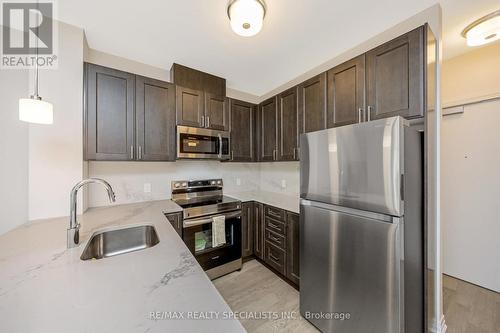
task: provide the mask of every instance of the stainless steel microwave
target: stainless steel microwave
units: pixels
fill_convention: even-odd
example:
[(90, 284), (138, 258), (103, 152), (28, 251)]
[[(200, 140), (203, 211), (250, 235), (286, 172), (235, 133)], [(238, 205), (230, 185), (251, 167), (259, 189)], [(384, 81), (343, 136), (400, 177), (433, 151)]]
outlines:
[(226, 160), (230, 158), (229, 145), (230, 136), (228, 132), (200, 128), (181, 126), (177, 126), (177, 159), (209, 159)]

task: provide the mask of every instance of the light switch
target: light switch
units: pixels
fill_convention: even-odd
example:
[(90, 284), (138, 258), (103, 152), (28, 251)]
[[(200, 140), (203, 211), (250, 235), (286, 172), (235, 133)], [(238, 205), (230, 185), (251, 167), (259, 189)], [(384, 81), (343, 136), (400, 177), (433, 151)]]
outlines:
[(240, 178), (236, 178), (236, 184), (237, 186), (241, 186), (241, 179)]
[(281, 187), (282, 189), (286, 189), (286, 181), (287, 180), (283, 179), (281, 181)]
[(144, 193), (151, 193), (151, 183), (144, 183)]

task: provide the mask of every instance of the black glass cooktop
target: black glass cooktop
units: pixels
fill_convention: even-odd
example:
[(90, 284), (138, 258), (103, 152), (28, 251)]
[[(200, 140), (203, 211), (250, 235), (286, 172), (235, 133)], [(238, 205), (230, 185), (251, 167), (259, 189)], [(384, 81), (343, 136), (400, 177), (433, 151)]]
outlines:
[(184, 209), (189, 208), (212, 205), (238, 202), (239, 200), (226, 196), (219, 196), (215, 197), (212, 197), (204, 199), (198, 198), (195, 199), (197, 200), (182, 200), (182, 202), (178, 202), (176, 203)]

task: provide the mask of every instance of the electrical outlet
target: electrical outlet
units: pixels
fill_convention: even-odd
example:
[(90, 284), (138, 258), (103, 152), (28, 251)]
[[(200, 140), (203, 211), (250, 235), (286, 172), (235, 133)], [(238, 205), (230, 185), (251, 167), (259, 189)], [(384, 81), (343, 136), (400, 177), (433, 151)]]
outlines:
[(281, 187), (282, 189), (286, 189), (286, 181), (287, 180), (283, 179), (281, 181)]
[(240, 178), (236, 178), (236, 184), (237, 186), (241, 186), (241, 179)]
[(144, 183), (144, 193), (151, 193), (151, 183)]

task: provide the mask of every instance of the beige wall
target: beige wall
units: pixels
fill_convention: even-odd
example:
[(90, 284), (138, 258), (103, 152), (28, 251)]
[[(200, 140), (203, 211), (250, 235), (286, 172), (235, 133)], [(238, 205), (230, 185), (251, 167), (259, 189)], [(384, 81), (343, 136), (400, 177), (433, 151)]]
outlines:
[(448, 60), (443, 63), (442, 72), (442, 98), (444, 107), (465, 104), (472, 102), (496, 97), (500, 97), (500, 43), (497, 43), (477, 49), (473, 49), (469, 52)]
[[(58, 69), (44, 70), (40, 71), (40, 95), (46, 100), (52, 102), (54, 109), (54, 123), (48, 126), (30, 125), (29, 132), (29, 220), (40, 219), (63, 216), (69, 216), (69, 193), (73, 185), (84, 177), (83, 150), (83, 69), (84, 37), (82, 29), (63, 23), (58, 23)], [(79, 210), (81, 211), (82, 201), (79, 197)]]
[[(28, 124), (20, 121), (18, 117), (18, 99), (28, 97), (32, 91), (29, 86), (29, 78), (27, 70), (12, 69), (0, 69), (0, 234), (26, 222), (28, 217)], [(2, 33), (2, 26), (0, 26), (0, 33)]]
[(462, 55), (443, 62), (442, 92), (445, 105), (463, 105), (463, 113), (445, 116), (442, 122), (442, 166), (441, 170), (443, 242), (443, 272), (496, 291), (500, 291), (500, 262), (497, 257), (500, 252), (500, 226), (497, 209), (500, 197), (500, 121), (500, 42)]

